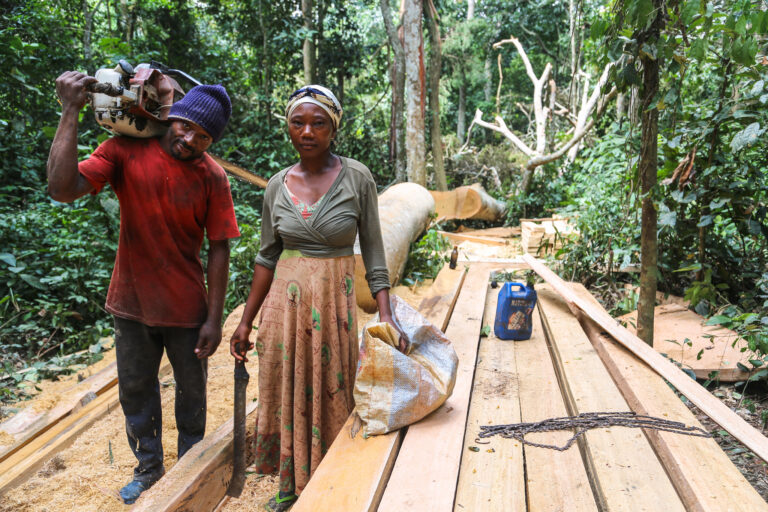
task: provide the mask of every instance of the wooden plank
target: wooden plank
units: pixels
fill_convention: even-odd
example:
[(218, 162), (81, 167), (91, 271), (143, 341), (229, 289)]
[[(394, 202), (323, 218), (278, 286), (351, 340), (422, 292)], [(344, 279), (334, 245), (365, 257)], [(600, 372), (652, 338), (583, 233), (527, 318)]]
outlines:
[(468, 229), (463, 226), (459, 226), (457, 233), (486, 237), (509, 238), (520, 236), (521, 232), (521, 228), (519, 226), (509, 227), (500, 227), (481, 229)]
[[(563, 511), (577, 512), (596, 511), (597, 507), (579, 449), (560, 451), (524, 445), (528, 509), (532, 511)], [(528, 340), (514, 342), (519, 388), (520, 405), (522, 422), (535, 422), (568, 415), (547, 346), (538, 310), (534, 311), (532, 337)], [(529, 434), (525, 439), (538, 443), (563, 446), (574, 433), (565, 431)]]
[(467, 265), (460, 265), (455, 269), (451, 269), (449, 264), (445, 264), (430, 287), (429, 296), (424, 298), (416, 308), (424, 317), (434, 324), (442, 331), (446, 329), (468, 269)]
[[(721, 326), (708, 326), (704, 318), (680, 304), (665, 304), (654, 308), (654, 335), (653, 346), (656, 351), (692, 370), (698, 378), (705, 379), (713, 372), (718, 372), (717, 381), (734, 382), (747, 379), (750, 374), (739, 369), (737, 363), (750, 367), (749, 360), (751, 356), (746, 340), (739, 338), (736, 332)], [(634, 311), (619, 318), (631, 333), (636, 334), (635, 324), (638, 312)]]
[[(216, 430), (214, 434), (207, 436), (188, 451), (157, 484), (143, 494), (132, 508), (132, 512), (200, 512), (214, 510), (225, 496), (232, 475), (233, 453), (233, 419), (231, 418)], [(247, 431), (253, 432), (257, 415), (253, 414), (257, 407), (257, 401), (250, 401), (246, 407)], [(250, 449), (251, 443), (247, 443)]]
[[(596, 499), (601, 509), (615, 511), (657, 511), (660, 503), (664, 504), (664, 511), (684, 511), (684, 507), (665, 471), (641, 430), (614, 427), (590, 430), (578, 440)], [(626, 412), (630, 409), (576, 319), (565, 303), (550, 286), (537, 286), (539, 308), (555, 366), (570, 414), (575, 415), (588, 412)]]
[(254, 173), (215, 155), (208, 153), (210, 157), (226, 171), (232, 175), (249, 182), (262, 188), (266, 188), (268, 180)]
[(36, 472), (51, 457), (71, 444), (79, 434), (103, 416), (119, 406), (118, 389), (115, 385), (108, 391), (86, 405), (77, 413), (69, 416), (60, 421), (46, 432), (32, 440), (0, 464), (0, 496), (12, 488), (22, 483)]
[[(64, 418), (42, 434), (31, 440), (24, 446), (0, 463), (0, 495), (23, 482), (31, 476), (51, 457), (71, 444), (77, 436), (88, 428), (95, 422), (119, 406), (119, 391), (118, 386), (113, 386), (107, 391), (85, 405), (80, 409)], [(159, 373), (161, 377), (167, 374), (172, 370), (165, 356)]]
[[(390, 474), (404, 433), (402, 429), (388, 434), (364, 439), (362, 434), (350, 435), (354, 422), (354, 414), (349, 418), (336, 438), (292, 509), (293, 512), (308, 512), (320, 510), (332, 510), (348, 512), (376, 510)], [(446, 265), (440, 272), (432, 285), (429, 297), (425, 297), (417, 309), (431, 322), (445, 330), (467, 273), (463, 265), (453, 270)]]
[[(477, 510), (490, 511), (525, 510), (525, 472), (522, 445), (516, 441), (497, 437), (490, 439), (490, 444), (476, 444), (475, 440), (480, 432), (480, 425), (517, 423), (521, 421), (516, 364), (515, 341), (497, 339), (492, 333), (480, 339), (474, 380), (465, 434), (454, 507), (454, 511), (466, 511)], [(499, 291), (489, 288), (486, 297), (483, 325), (493, 325)], [(467, 450), (474, 445), (479, 451)]]
[(0, 431), (13, 436), (14, 443), (6, 445), (0, 445), (0, 463), (37, 437), (52, 427), (63, 418), (81, 408), (94, 397), (102, 394), (117, 384), (117, 377), (116, 362), (113, 362), (98, 372), (85, 379), (64, 392), (62, 398), (58, 404), (48, 411), (37, 411), (32, 407), (26, 408), (11, 418), (0, 424)]
[(538, 260), (525, 254), (522, 258), (569, 303), (581, 309), (588, 316), (664, 378), (713, 420), (750, 449), (762, 459), (768, 462), (768, 439), (757, 430), (742, 419), (695, 381), (637, 337), (631, 333), (603, 310), (597, 308), (588, 301), (577, 296), (565, 282)]
[[(653, 430), (645, 430), (647, 436), (688, 510), (749, 512), (768, 511), (768, 505), (749, 483), (712, 438), (694, 437)], [(654, 416), (702, 428), (700, 422), (661, 377), (607, 334), (580, 310), (577, 315), (589, 338), (632, 410), (638, 414)], [(603, 308), (581, 284), (570, 283), (574, 292), (597, 307)]]
[(453, 344), (459, 360), (458, 372), (453, 394), (444, 405), (418, 423), (410, 426), (404, 440), (379, 508), (380, 512), (409, 510), (430, 511), (444, 511), (452, 509), (461, 455), (470, 395), (486, 293), (488, 288), (489, 269), (485, 266), (472, 266), (465, 280), (451, 320), (445, 334)]
[(496, 238), (460, 233), (441, 231), (437, 231), (443, 236), (455, 243), (460, 243), (466, 241), (485, 244), (486, 245), (498, 245), (503, 246), (509, 244), (509, 241), (502, 238)]

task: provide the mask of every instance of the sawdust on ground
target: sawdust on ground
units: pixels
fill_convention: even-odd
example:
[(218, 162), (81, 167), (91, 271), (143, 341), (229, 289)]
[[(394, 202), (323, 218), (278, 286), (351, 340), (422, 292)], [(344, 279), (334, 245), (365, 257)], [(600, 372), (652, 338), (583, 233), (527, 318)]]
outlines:
[[(122, 410), (118, 406), (78, 437), (71, 446), (60, 452), (44, 465), (42, 469), (23, 484), (11, 490), (0, 498), (0, 512), (56, 512), (75, 509), (79, 512), (104, 512), (128, 510), (129, 506), (123, 504), (118, 493), (119, 489), (132, 479), (132, 472), (136, 461), (127, 443)], [(225, 323), (222, 344), (214, 355), (209, 359), (207, 432), (211, 433), (232, 415), (233, 407), (232, 377), (234, 368), (233, 359), (229, 353), (228, 341), (237, 324), (232, 325), (229, 317)], [(164, 450), (164, 463), (167, 471), (175, 464), (177, 456), (177, 434), (173, 412), (174, 398), (174, 380), (171, 374), (160, 380), (164, 419), (162, 435)], [(256, 395), (257, 368), (252, 362), (251, 381), (254, 385), (249, 387), (248, 396)]]
[(2, 419), (5, 421), (22, 410), (29, 408), (36, 412), (45, 412), (53, 408), (67, 391), (71, 390), (79, 382), (93, 375), (115, 361), (115, 352), (112, 344), (106, 344), (107, 350), (103, 353), (104, 357), (99, 361), (81, 370), (69, 375), (61, 376), (54, 380), (43, 380), (30, 387), (28, 391), (32, 396), (27, 400), (13, 404), (14, 408), (18, 409)]
[[(118, 406), (76, 439), (73, 444), (46, 462), (40, 470), (23, 484), (11, 490), (0, 498), (0, 512), (55, 512), (75, 509), (79, 512), (108, 512), (129, 510), (130, 506), (124, 505), (119, 497), (118, 490), (131, 480), (135, 459), (127, 443), (122, 410)], [(234, 366), (227, 343), (241, 318), (243, 305), (228, 316), (223, 329), (222, 343), (216, 353), (209, 359), (207, 432), (211, 433), (232, 415), (233, 406), (232, 374)], [(219, 509), (225, 511), (261, 510), (263, 504), (278, 491), (278, 476), (248, 474), (243, 495), (238, 499), (231, 499)], [(164, 462), (167, 472), (176, 462), (176, 431), (173, 411), (174, 397), (174, 378), (170, 375), (160, 380), (163, 409), (163, 430)], [(52, 398), (77, 383), (77, 374), (57, 382), (41, 383), (42, 392), (37, 400), (45, 400), (45, 409), (56, 404)], [(416, 307), (432, 282), (428, 281), (417, 287), (396, 286), (392, 291)], [(104, 359), (81, 373), (86, 378), (114, 360), (114, 350), (106, 353)], [(248, 396), (253, 398), (257, 393), (256, 356), (249, 365), (251, 373)], [(358, 328), (375, 316), (358, 310)]]

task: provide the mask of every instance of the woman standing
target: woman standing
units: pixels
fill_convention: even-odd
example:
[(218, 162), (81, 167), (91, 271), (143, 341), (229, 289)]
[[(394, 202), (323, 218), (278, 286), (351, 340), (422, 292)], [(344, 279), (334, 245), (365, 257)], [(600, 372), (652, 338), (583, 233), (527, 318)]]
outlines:
[(401, 334), (401, 351), (405, 346), (405, 338), (392, 316), (389, 300), (389, 280), (379, 222), (376, 187), (369, 170), (360, 162), (331, 153), (331, 144), (336, 135), (342, 114), (341, 104), (328, 89), (314, 85), (301, 88), (290, 96), (286, 110), (290, 138), (301, 160), (272, 177), (266, 187), (262, 217), (261, 249), (256, 259), (252, 284), (241, 321), (230, 342), (232, 355), (239, 360), (247, 360), (248, 339), (255, 316), (264, 302), (256, 344), (259, 360), (259, 395), (255, 466), (260, 473), (280, 473), (280, 491), (267, 505), (268, 510), (287, 510), (304, 487), (354, 407), (353, 387), (358, 355), (353, 245), (358, 231), (368, 286), (378, 305), (381, 320), (392, 324)]

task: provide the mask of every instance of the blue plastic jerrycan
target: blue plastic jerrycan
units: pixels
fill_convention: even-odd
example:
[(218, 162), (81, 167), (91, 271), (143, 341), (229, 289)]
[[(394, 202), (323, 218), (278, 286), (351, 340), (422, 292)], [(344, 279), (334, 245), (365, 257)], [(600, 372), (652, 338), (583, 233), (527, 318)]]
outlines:
[(537, 299), (536, 291), (531, 287), (515, 282), (506, 282), (499, 291), (496, 315), (494, 323), (494, 333), (497, 338), (507, 340), (526, 340), (531, 337), (532, 329), (532, 315)]

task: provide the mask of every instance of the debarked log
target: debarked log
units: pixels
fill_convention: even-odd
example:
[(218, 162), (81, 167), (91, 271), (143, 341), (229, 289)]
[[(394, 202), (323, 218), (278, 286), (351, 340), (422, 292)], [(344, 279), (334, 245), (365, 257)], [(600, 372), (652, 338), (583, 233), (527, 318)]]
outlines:
[(491, 221), (502, 219), (506, 211), (506, 204), (502, 201), (497, 200), (488, 194), (479, 183), (468, 186), (462, 186), (450, 191), (430, 191), (435, 201), (435, 209), (437, 213), (438, 219), (473, 219)]
[[(402, 276), (405, 268), (410, 246), (427, 227), (435, 210), (435, 202), (427, 189), (415, 183), (399, 183), (387, 189), (378, 197), (378, 209), (389, 277), (391, 285), (397, 284)], [(355, 287), (357, 304), (368, 313), (376, 310), (376, 303), (370, 292), (365, 276), (366, 272), (361, 253), (358, 239), (355, 245)]]

